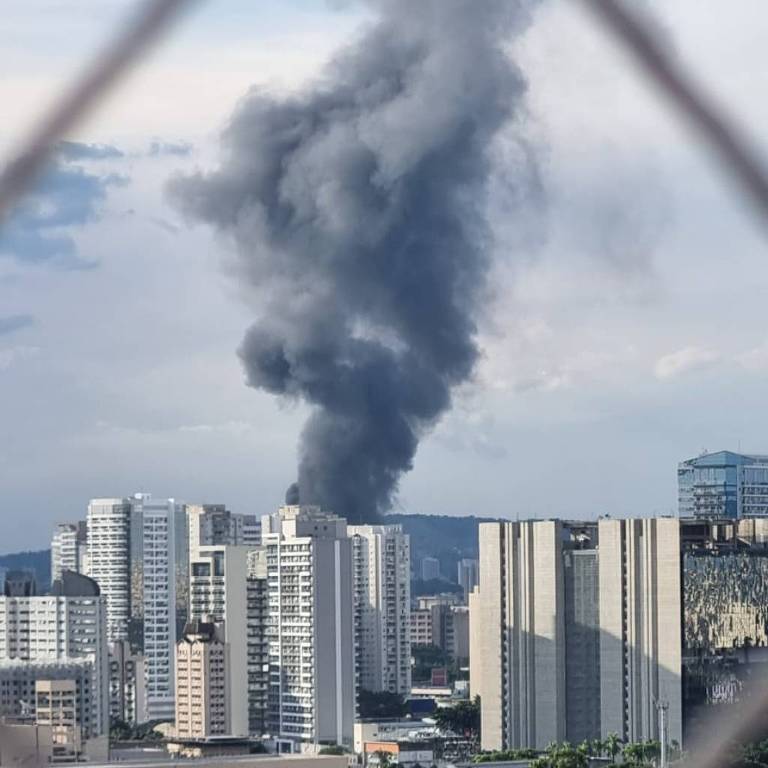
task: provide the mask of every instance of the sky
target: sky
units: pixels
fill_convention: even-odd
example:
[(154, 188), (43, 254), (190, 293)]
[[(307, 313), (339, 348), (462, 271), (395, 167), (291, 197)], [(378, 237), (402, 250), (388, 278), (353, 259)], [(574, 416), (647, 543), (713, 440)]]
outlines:
[[(768, 410), (764, 406), (768, 365), (766, 232), (717, 165), (577, 3), (542, 0), (525, 32), (508, 50), (529, 83), (524, 111), (509, 142), (496, 147), (488, 213), (493, 232), (493, 288), (480, 317), (481, 360), (473, 380), (456, 391), (454, 407), (420, 444), (413, 471), (401, 481), (396, 510), (417, 513), (512, 517), (581, 517), (667, 514), (676, 510), (676, 463), (706, 450), (768, 451)], [(329, 58), (361, 33), (371, 11), (354, 2), (203, 0), (73, 135), (37, 189), (0, 232), (0, 552), (47, 546), (54, 522), (83, 518), (89, 498), (145, 492), (195, 503), (224, 502), (234, 511), (261, 514), (274, 510), (296, 473), (296, 446), (307, 407), (248, 388), (236, 350), (259, 309), (236, 275), (229, 246), (203, 226), (183, 219), (164, 191), (170, 177), (216, 165), (221, 133), (238, 100), (254, 85), (276, 93), (309, 87)], [(0, 121), (0, 151), (4, 155), (136, 3), (119, 0), (18, 0), (6, 0), (0, 20), (0, 99), (7, 119)], [(768, 11), (759, 0), (743, 0), (738, 15), (719, 3), (702, 13), (696, 0), (650, 0), (649, 4), (668, 43), (725, 108), (742, 119), (744, 134), (759, 147), (768, 146), (768, 49)], [(537, 193), (520, 198), (517, 180), (533, 168), (539, 181)]]

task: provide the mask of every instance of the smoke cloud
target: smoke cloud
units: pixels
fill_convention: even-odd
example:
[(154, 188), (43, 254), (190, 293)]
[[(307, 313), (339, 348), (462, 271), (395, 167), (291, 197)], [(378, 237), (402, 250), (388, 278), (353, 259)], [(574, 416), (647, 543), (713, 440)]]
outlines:
[(478, 355), (476, 320), (485, 296), (492, 238), (485, 215), (490, 164), (489, 148), (498, 131), (515, 116), (525, 90), (525, 82), (503, 48), (526, 21), (528, 3), (512, 0), (379, 0), (369, 3), (377, 16), (358, 42), (337, 56), (311, 88), (297, 95), (279, 96), (254, 88), (239, 105), (223, 137), (223, 160), (216, 171), (172, 180), (170, 195), (190, 218), (203, 220), (234, 240), (239, 267), (263, 312), (245, 336), (240, 351), (250, 385), (276, 395), (302, 399), (314, 407), (301, 436), (298, 483), (287, 490), (289, 500), (323, 505), (354, 522), (374, 520), (393, 505), (401, 476), (412, 468), (419, 440), (451, 405), (452, 389), (471, 377)]

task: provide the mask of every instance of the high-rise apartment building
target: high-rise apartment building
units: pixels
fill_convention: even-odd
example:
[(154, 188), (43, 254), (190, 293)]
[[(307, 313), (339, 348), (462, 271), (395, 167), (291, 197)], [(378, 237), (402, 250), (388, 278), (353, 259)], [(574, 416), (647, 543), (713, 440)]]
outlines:
[(680, 530), (676, 519), (603, 520), (596, 524), (570, 524), (557, 521), (480, 524), (480, 585), (470, 598), (471, 633), (471, 688), (482, 700), (482, 742), (485, 749), (516, 747), (542, 748), (552, 741), (576, 741), (616, 733), (625, 741), (658, 738), (658, 701), (667, 703), (669, 738), (682, 741)]
[(62, 571), (66, 570), (87, 575), (88, 568), (87, 561), (87, 525), (84, 520), (77, 523), (61, 523), (56, 526), (51, 543), (51, 581), (53, 582), (61, 578)]
[(129, 640), (132, 611), (131, 592), (131, 500), (126, 498), (102, 498), (91, 500), (88, 507), (87, 522), (88, 552), (90, 575), (98, 584), (107, 606), (107, 634), (110, 642)]
[(460, 598), (452, 592), (438, 595), (420, 596), (417, 601), (417, 607), (411, 611), (411, 644), (418, 646), (434, 646), (444, 651), (456, 661), (465, 662), (469, 657), (469, 632), (468, 613), (465, 606), (460, 604)]
[(251, 547), (219, 545), (215, 546), (198, 546), (190, 564), (190, 621), (223, 625), (223, 642), (227, 644), (229, 661), (226, 674), (226, 688), (229, 703), (229, 735), (244, 736), (249, 735), (248, 666), (248, 558)]
[(38, 680), (74, 679), (78, 688), (78, 721), (82, 726), (85, 738), (107, 734), (109, 725), (109, 704), (106, 623), (106, 606), (97, 584), (85, 576), (66, 571), (53, 586), (52, 595), (36, 596), (32, 580), (9, 579), (6, 583), (4, 596), (0, 596), (0, 666), (3, 670), (0, 677), (14, 686), (18, 706), (24, 700), (29, 707), (34, 700), (34, 686)]
[(355, 630), (352, 543), (347, 534), (346, 521), (316, 507), (287, 506), (280, 509), (276, 521), (277, 532), (265, 533), (263, 539), (267, 560), (269, 620), (267, 631), (269, 662), (267, 729), (286, 744), (326, 742), (352, 744), (355, 712)]
[(768, 456), (744, 455), (727, 451), (707, 453), (680, 463), (678, 467), (678, 498), (679, 516), (718, 519), (739, 519), (745, 517), (763, 517), (768, 515)]
[(269, 620), (269, 601), (266, 553), (262, 548), (248, 552), (247, 596), (247, 656), (249, 733), (254, 736), (261, 736), (267, 733), (266, 722), (268, 706), (269, 676), (269, 658), (267, 638), (267, 627)]
[(144, 656), (131, 650), (130, 644), (126, 641), (109, 644), (109, 699), (110, 717), (132, 725), (147, 721), (145, 670)]
[(201, 739), (232, 734), (233, 729), (230, 722), (231, 694), (229, 670), (230, 662), (227, 644), (224, 639), (221, 625), (193, 620), (186, 627), (176, 650), (176, 684), (175, 709), (176, 737), (183, 739)]
[(185, 506), (172, 499), (153, 499), (149, 494), (136, 494), (131, 501), (132, 531), (140, 546), (131, 548), (136, 554), (131, 570), (134, 590), (141, 593), (142, 615), (142, 630), (141, 647), (144, 658), (146, 700), (146, 720), (172, 719), (174, 715), (175, 682), (174, 659), (177, 639), (187, 621), (189, 558), (188, 530)]
[(429, 581), (436, 580), (441, 578), (440, 561), (436, 558), (429, 556), (421, 558), (421, 579), (424, 581)]
[(191, 555), (194, 556), (197, 548), (203, 546), (241, 546), (258, 547), (261, 542), (261, 521), (257, 516), (232, 513), (222, 504), (208, 504), (204, 505), (189, 505), (187, 509), (189, 532), (188, 536)]
[(353, 544), (359, 687), (374, 692), (384, 691), (406, 695), (410, 694), (411, 684), (410, 598), (410, 541), (400, 525), (365, 525), (347, 527)]
[(478, 560), (469, 558), (462, 558), (457, 565), (457, 582), (463, 589), (465, 602), (468, 602), (469, 595), (474, 589), (478, 582), (479, 577), (478, 572)]
[(174, 661), (176, 640), (187, 619), (189, 571), (189, 545), (186, 507), (172, 499), (154, 499), (148, 494), (137, 494), (129, 498), (95, 499), (89, 504), (87, 522), (88, 549), (91, 575), (99, 584), (107, 600), (108, 634), (111, 643), (129, 642), (132, 651), (143, 654), (146, 693), (144, 710), (136, 712), (139, 720), (172, 719), (174, 712)]

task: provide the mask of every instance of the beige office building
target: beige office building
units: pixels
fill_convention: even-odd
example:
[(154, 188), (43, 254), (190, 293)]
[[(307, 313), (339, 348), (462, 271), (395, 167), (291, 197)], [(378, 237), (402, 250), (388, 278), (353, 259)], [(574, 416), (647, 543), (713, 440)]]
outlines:
[(681, 560), (680, 521), (675, 519), (605, 520), (599, 522), (601, 732), (603, 736), (617, 732), (626, 742), (658, 738), (658, 720), (657, 701), (668, 704), (669, 739), (682, 742), (682, 715)]
[(552, 741), (575, 742), (615, 733), (627, 741), (658, 738), (658, 701), (668, 704), (669, 739), (682, 742), (680, 538), (679, 521), (672, 519), (608, 520), (584, 524), (555, 521), (480, 524), (480, 584), (470, 597), (470, 673), (472, 694), (481, 696), (482, 748), (491, 750), (518, 747), (543, 748)]
[(199, 739), (227, 735), (231, 733), (230, 712), (230, 693), (228, 689), (228, 675), (229, 659), (228, 648), (224, 641), (221, 625), (196, 621), (187, 625), (185, 632), (176, 649), (176, 737), (183, 739)]
[(560, 522), (518, 523), (488, 523), (479, 525), (480, 575), (479, 588), (470, 595), (470, 673), (472, 694), (481, 696), (482, 748), (492, 750), (514, 747), (545, 748), (549, 743), (565, 741), (565, 679), (564, 596), (561, 573), (562, 531)]

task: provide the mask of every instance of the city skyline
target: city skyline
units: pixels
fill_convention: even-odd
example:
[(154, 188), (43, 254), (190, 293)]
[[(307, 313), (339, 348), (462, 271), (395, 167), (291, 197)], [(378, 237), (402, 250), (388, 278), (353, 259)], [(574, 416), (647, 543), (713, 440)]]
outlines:
[[(673, 501), (666, 510), (647, 510), (644, 514), (630, 515), (611, 510), (596, 509), (590, 514), (580, 514), (566, 510), (538, 515), (532, 510), (511, 508), (507, 511), (485, 515), (475, 510), (462, 515), (451, 515), (459, 518), (486, 517), (501, 520), (596, 520), (605, 516), (625, 519), (633, 517), (644, 518), (673, 516), (694, 517), (698, 514), (688, 499), (690, 488), (683, 489), (681, 476), (682, 468), (697, 466), (703, 462), (704, 466), (721, 466), (724, 460), (728, 465), (734, 462), (744, 461), (748, 464), (758, 462), (758, 469), (768, 458), (758, 454), (749, 454), (727, 450), (710, 452), (705, 451), (689, 458), (676, 460), (678, 482), (675, 489)], [(276, 500), (272, 505), (266, 504), (266, 511), (260, 514), (231, 512), (228, 504), (212, 504), (176, 495), (168, 498), (200, 515), (206, 510), (218, 510), (217, 515), (233, 519), (232, 523), (223, 521), (217, 525), (226, 525), (228, 534), (211, 538), (213, 531), (207, 533), (211, 543), (249, 543), (260, 535), (260, 520), (282, 504), (282, 500)], [(77, 562), (84, 554), (75, 554), (75, 536), (80, 525), (80, 537), (85, 533), (85, 512), (72, 514), (68, 519), (57, 519), (52, 523), (51, 534), (41, 533), (42, 545), (48, 544), (54, 554), (62, 541), (66, 542), (65, 567), (71, 567), (71, 559)], [(422, 579), (428, 580), (423, 571), (425, 567), (437, 569), (431, 578), (445, 579), (446, 575), (440, 573), (439, 564), (433, 557), (427, 557), (425, 562), (420, 562), (418, 566), (422, 573)], [(141, 492), (120, 499), (127, 504), (130, 499), (152, 498), (152, 494)], [(23, 551), (36, 551), (34, 546), (22, 547), (12, 551), (0, 552), (0, 556)], [(243, 521), (253, 520), (256, 533), (251, 535), (247, 526), (243, 530)], [(735, 510), (726, 512), (724, 506), (718, 516), (736, 518)], [(424, 513), (413, 511), (392, 510), (393, 514), (419, 515)], [(58, 558), (52, 553), (52, 574), (56, 573)], [(373, 524), (387, 524), (387, 514)], [(757, 515), (761, 513), (747, 510), (746, 516)], [(736, 494), (735, 480), (729, 493)], [(229, 528), (236, 520), (238, 528)], [(441, 513), (437, 512), (432, 516), (439, 517)], [(84, 550), (84, 540), (79, 546)], [(461, 578), (452, 580), (461, 583)], [(88, 501), (83, 508), (87, 511)]]
[(0, 128), (0, 530), (0, 764), (170, 765), (183, 762), (377, 768), (624, 766), (654, 768), (768, 765), (768, 445), (765, 226), (768, 215), (768, 103), (768, 6), (760, 0), (703, 10), (693, 0), (320, 0), (42, 0), (5, 0), (0, 95), (13, 111)]
[[(766, 427), (760, 406), (766, 359), (761, 322), (762, 246), (716, 171), (588, 20), (562, 5), (541, 7), (519, 45), (518, 59), (529, 84), (530, 146), (546, 150), (542, 178), (549, 218), (514, 229), (502, 220), (496, 231), (510, 254), (529, 247), (532, 257), (523, 264), (500, 263), (499, 293), (481, 324), (482, 359), (476, 379), (458, 394), (454, 409), (425, 440), (400, 490), (399, 509), (453, 515), (506, 505), (511, 495), (539, 518), (558, 513), (567, 505), (577, 517), (594, 508), (628, 516), (673, 510), (676, 480), (668, 467), (705, 447), (758, 450)], [(116, 148), (86, 161), (71, 149), (68, 170), (84, 167), (85, 218), (55, 232), (70, 240), (79, 261), (31, 261), (31, 254), (0, 257), (0, 395), (10, 403), (0, 469), (8, 509), (21, 508), (39, 526), (9, 531), (7, 551), (43, 545), (43, 532), (93, 494), (142, 485), (160, 497), (227, 500), (235, 510), (260, 514), (275, 505), (295, 473), (297, 439), (306, 412), (247, 389), (234, 352), (252, 313), (220, 262), (219, 247), (203, 229), (189, 229), (164, 200), (161, 187), (172, 174), (214, 162), (217, 132), (256, 75), (276, 90), (306, 81), (338, 46), (352, 39), (366, 14), (358, 7), (330, 8), (319, 2), (268, 3), (257, 15), (242, 1), (226, 0), (224, 12), (191, 14), (174, 37), (73, 140)], [(119, 0), (95, 15), (79, 0), (66, 4), (67, 45), (45, 50), (25, 3), (14, 0), (5, 12), (16, 42), (3, 52), (4, 70), (19, 73), (34, 54), (36, 78), (19, 74), (2, 85), (25, 124), (128, 6)], [(764, 109), (738, 74), (745, 68), (758, 72), (765, 53), (752, 34), (717, 9), (703, 22), (690, 0), (651, 4), (693, 68), (730, 90), (733, 110), (750, 115), (750, 129), (760, 135)], [(616, 177), (596, 183), (607, 157)], [(198, 82), (216, 83), (204, 101), (197, 98)], [(14, 139), (10, 125), (0, 129), (0, 149)], [(765, 9), (750, 0), (750, 18), (764, 19)], [(93, 315), (112, 317), (109, 330), (92, 322)], [(613, 212), (610, 226), (598, 213), (608, 201)], [(594, 116), (606, 99), (618, 107)], [(722, 401), (741, 403), (742, 409), (719, 409)], [(154, 110), (137, 109), (141, 99), (153, 100)], [(619, 477), (636, 490), (628, 499)], [(552, 486), (554, 472), (567, 492)], [(185, 380), (183, 393), (168, 382)], [(562, 41), (554, 58), (550, 40)]]

